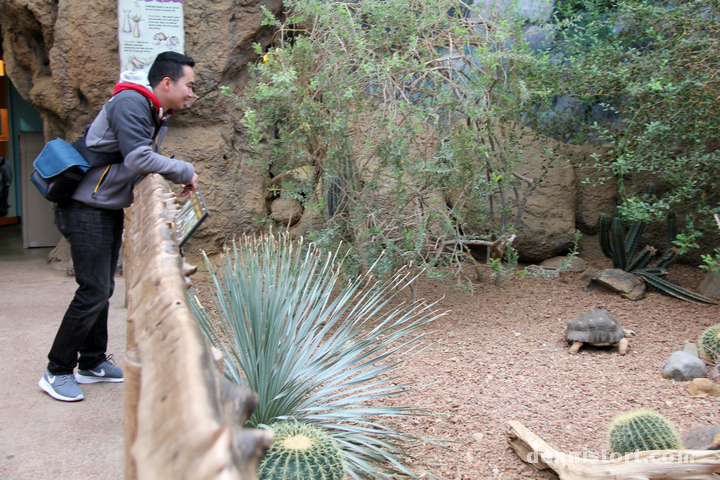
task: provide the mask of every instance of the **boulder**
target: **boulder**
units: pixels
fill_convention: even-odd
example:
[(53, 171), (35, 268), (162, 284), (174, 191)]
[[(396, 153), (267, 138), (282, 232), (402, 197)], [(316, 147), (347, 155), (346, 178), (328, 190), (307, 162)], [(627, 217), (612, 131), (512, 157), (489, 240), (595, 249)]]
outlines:
[(593, 235), (583, 234), (580, 239), (578, 246), (579, 256), (586, 259), (602, 259), (606, 258), (602, 251), (597, 234)]
[(612, 213), (617, 203), (618, 186), (615, 177), (600, 182), (599, 180), (608, 174), (599, 171), (591, 166), (595, 161), (590, 155), (594, 153), (602, 153), (603, 148), (587, 147), (575, 147), (575, 154), (569, 159), (574, 167), (576, 179), (577, 199), (575, 203), (575, 215), (577, 228), (583, 233), (593, 235), (597, 233), (597, 226), (598, 218), (601, 213)]
[[(517, 227), (517, 236), (513, 244), (519, 253), (520, 261), (527, 262), (538, 262), (567, 252), (572, 248), (576, 226), (575, 218), (576, 188), (576, 179), (572, 166), (565, 163), (556, 163), (547, 172), (545, 177), (529, 198), (523, 215)], [(537, 141), (527, 142), (523, 147), (523, 162), (516, 167), (520, 174), (529, 178), (540, 178), (543, 174), (545, 155), (543, 151), (544, 146), (552, 148), (552, 140), (545, 138)]]
[(619, 269), (605, 269), (599, 271), (591, 277), (591, 281), (596, 283), (614, 292), (618, 293), (625, 298), (632, 300), (639, 300), (643, 298), (646, 290), (645, 283), (638, 277), (632, 274)]
[(696, 378), (707, 377), (707, 369), (703, 361), (696, 357), (683, 351), (677, 351), (670, 356), (663, 369), (663, 378), (671, 378), (677, 381), (690, 381)]
[(298, 200), (282, 195), (273, 201), (270, 208), (271, 213), (271, 217), (280, 227), (287, 228), (296, 224), (301, 219), (303, 212), (303, 206)]

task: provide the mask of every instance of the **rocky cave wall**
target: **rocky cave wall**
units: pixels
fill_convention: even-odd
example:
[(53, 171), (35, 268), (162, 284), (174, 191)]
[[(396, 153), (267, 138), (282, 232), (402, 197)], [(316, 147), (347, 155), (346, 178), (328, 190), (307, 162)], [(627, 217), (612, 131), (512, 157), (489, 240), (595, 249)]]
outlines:
[[(257, 219), (269, 216), (267, 189), (261, 172), (246, 161), (252, 154), (246, 147), (240, 120), (242, 113), (235, 101), (217, 92), (221, 85), (240, 92), (248, 77), (246, 65), (256, 58), (252, 46), (255, 42), (267, 45), (273, 33), (260, 25), (263, 18), (261, 4), (277, 13), (281, 7), (281, 0), (217, 0), (184, 3), (186, 37), (185, 52), (196, 60), (196, 101), (190, 109), (177, 113), (171, 121), (171, 130), (162, 147), (177, 157), (192, 162), (198, 171), (200, 188), (211, 211), (211, 217), (189, 242), (187, 250), (201, 248), (211, 253), (235, 235), (258, 228)], [(49, 0), (0, 0), (0, 21), (7, 74), (22, 96), (39, 111), (43, 119), (46, 141), (59, 136), (72, 142), (94, 117), (110, 96), (119, 72), (116, 0), (100, 0), (91, 3)], [(613, 184), (597, 189), (581, 184), (587, 173), (575, 166), (588, 152), (586, 148), (575, 148), (572, 162), (553, 167), (544, 184), (533, 193), (520, 229), (518, 244), (525, 259), (537, 261), (567, 251), (577, 224), (585, 233), (593, 234), (598, 212), (610, 213), (615, 203), (616, 189)], [(525, 149), (525, 174), (533, 174), (541, 154), (539, 147)]]
[[(246, 65), (256, 57), (251, 46), (255, 43), (268, 44), (273, 32), (260, 26), (263, 16), (261, 5), (277, 13), (281, 8), (281, 0), (221, 0), (184, 3), (185, 25), (185, 53), (196, 60), (196, 100), (191, 109), (175, 114), (163, 148), (179, 158), (192, 162), (198, 171), (201, 189), (212, 215), (193, 238), (187, 248), (201, 248), (212, 251), (241, 231), (256, 229), (255, 218), (266, 216), (265, 187), (261, 171), (247, 165), (246, 159), (249, 155), (240, 125), (241, 111), (234, 101), (218, 92), (220, 85), (239, 90), (247, 78)], [(119, 74), (116, 0), (81, 2), (65, 0), (0, 0), (0, 22), (3, 38), (3, 52), (7, 74), (22, 97), (41, 113), (46, 141), (58, 137), (73, 141), (95, 116), (110, 96)]]

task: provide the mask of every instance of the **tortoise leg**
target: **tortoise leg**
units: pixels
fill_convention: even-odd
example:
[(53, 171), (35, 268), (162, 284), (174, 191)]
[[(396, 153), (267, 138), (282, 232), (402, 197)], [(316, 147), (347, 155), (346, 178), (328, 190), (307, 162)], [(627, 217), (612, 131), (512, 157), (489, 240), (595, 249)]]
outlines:
[(627, 352), (629, 347), (629, 343), (627, 338), (623, 338), (618, 342), (619, 354), (624, 356)]
[(576, 354), (584, 343), (585, 342), (575, 341), (574, 341), (572, 346), (570, 347), (569, 352), (571, 354)]

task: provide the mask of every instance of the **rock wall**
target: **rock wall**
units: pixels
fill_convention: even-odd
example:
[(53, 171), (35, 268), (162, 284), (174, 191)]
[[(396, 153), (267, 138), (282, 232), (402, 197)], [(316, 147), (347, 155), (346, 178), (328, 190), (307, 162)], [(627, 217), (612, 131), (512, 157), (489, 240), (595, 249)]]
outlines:
[[(240, 123), (241, 111), (236, 102), (217, 91), (222, 85), (239, 92), (248, 79), (247, 64), (256, 58), (251, 45), (269, 43), (273, 32), (260, 26), (263, 17), (261, 5), (277, 13), (281, 7), (281, 0), (217, 0), (184, 3), (186, 37), (185, 52), (196, 60), (196, 92), (198, 99), (189, 110), (178, 112), (171, 121), (171, 130), (162, 147), (177, 157), (192, 162), (198, 171), (200, 186), (212, 215), (186, 246), (187, 251), (200, 248), (212, 253), (237, 234), (258, 228), (257, 219), (270, 215), (263, 173), (245, 161), (253, 155), (246, 147), (243, 129)], [(119, 73), (116, 0), (99, 0), (90, 3), (65, 0), (0, 0), (0, 23), (7, 74), (22, 96), (41, 113), (47, 141), (58, 136), (73, 141), (95, 116), (110, 95)], [(593, 233), (598, 211), (612, 212), (617, 188), (609, 184), (598, 191), (579, 182), (586, 176), (576, 165), (587, 152), (581, 148), (574, 150), (572, 162), (554, 167), (541, 187), (533, 193), (520, 229), (518, 244), (524, 259), (539, 260), (565, 252), (571, 243), (576, 224), (584, 233)], [(525, 154), (524, 174), (534, 175), (542, 156), (537, 148), (527, 148)]]
[[(277, 13), (281, 8), (281, 0), (221, 0), (184, 3), (186, 39), (185, 53), (196, 60), (196, 101), (190, 110), (177, 113), (171, 121), (171, 130), (162, 147), (196, 166), (200, 177), (199, 183), (212, 215), (186, 247), (213, 251), (239, 231), (256, 229), (254, 218), (266, 216), (265, 187), (261, 173), (244, 161), (249, 155), (239, 121), (242, 112), (233, 100), (218, 93), (218, 88), (224, 85), (239, 91), (248, 76), (246, 65), (254, 59), (253, 43), (268, 44), (273, 32), (260, 26), (263, 16), (261, 5)], [(3, 53), (7, 74), (23, 98), (38, 110), (43, 120), (46, 140), (60, 137), (71, 141), (78, 137), (86, 124), (90, 123), (109, 97), (119, 73), (116, 0), (82, 2), (63, 0), (0, 0), (0, 23), (3, 39)]]

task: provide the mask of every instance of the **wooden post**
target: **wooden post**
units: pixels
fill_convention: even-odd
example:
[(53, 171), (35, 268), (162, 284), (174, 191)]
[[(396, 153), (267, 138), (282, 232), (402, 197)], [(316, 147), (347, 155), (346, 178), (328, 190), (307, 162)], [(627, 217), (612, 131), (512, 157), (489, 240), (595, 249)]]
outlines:
[(137, 349), (127, 350), (124, 356), (123, 362), (124, 384), (124, 450), (125, 454), (124, 471), (124, 476), (125, 480), (137, 480), (137, 471), (136, 466), (131, 454), (131, 448), (135, 441), (137, 434), (137, 411), (140, 394), (141, 374), (141, 366)]
[(153, 174), (146, 177), (134, 187), (134, 204), (126, 227), (127, 251), (128, 343), (129, 350), (126, 355), (125, 418), (126, 479), (219, 480), (256, 479), (259, 464), (272, 441), (272, 431), (243, 429), (243, 425), (256, 406), (257, 398), (255, 394), (225, 380), (217, 366), (219, 359), (202, 333), (189, 305), (187, 274), (194, 272), (193, 267), (185, 265), (177, 247), (174, 230), (174, 217), (179, 207), (167, 183), (160, 175)]

